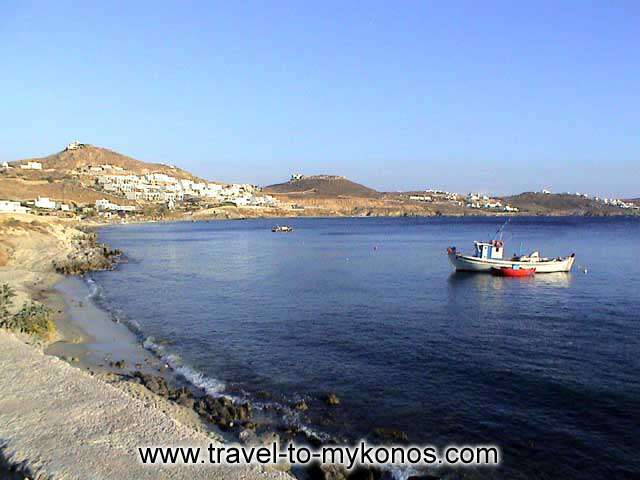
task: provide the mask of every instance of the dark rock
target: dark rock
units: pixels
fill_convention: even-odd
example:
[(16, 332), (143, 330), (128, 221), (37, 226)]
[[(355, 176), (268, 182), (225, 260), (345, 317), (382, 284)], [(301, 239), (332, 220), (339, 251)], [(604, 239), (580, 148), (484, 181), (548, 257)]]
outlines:
[(388, 440), (397, 442), (408, 443), (409, 439), (406, 433), (402, 431), (394, 429), (388, 428), (377, 428), (373, 430), (377, 437), (384, 440)]
[(137, 371), (133, 373), (133, 376), (139, 378), (144, 386), (154, 393), (163, 397), (168, 398), (170, 393), (170, 389), (166, 381), (163, 377), (144, 373)]
[(191, 391), (185, 387), (182, 387), (171, 392), (169, 398), (177, 403), (181, 405), (189, 408), (193, 408), (195, 404), (195, 400)]
[(216, 424), (224, 428), (231, 428), (236, 422), (243, 423), (251, 419), (252, 412), (252, 408), (249, 403), (237, 404), (225, 397), (219, 397), (215, 398), (211, 396), (205, 396), (196, 402), (194, 408), (198, 413), (211, 422)]
[(104, 245), (97, 245), (94, 239), (87, 237), (79, 241), (75, 250), (71, 253), (62, 261), (54, 261), (53, 266), (56, 272), (68, 275), (82, 275), (90, 271), (112, 269), (117, 261), (121, 257), (122, 252), (116, 249), (113, 250)]
[(120, 360), (115, 362), (114, 361), (113, 366), (116, 368), (122, 369), (125, 368), (126, 363), (124, 360)]
[(440, 476), (428, 474), (424, 474), (426, 475), (417, 475), (409, 476), (407, 480), (440, 480), (441, 478)]
[(247, 445), (254, 445), (259, 443), (258, 438), (256, 435), (255, 431), (249, 429), (245, 429), (239, 433), (239, 439), (242, 444)]
[(340, 400), (336, 394), (331, 392), (326, 395), (324, 400), (327, 405), (332, 406), (336, 406), (340, 404)]
[(307, 411), (309, 408), (305, 400), (301, 400), (295, 404), (295, 408), (298, 410), (303, 411)]
[(306, 472), (310, 480), (347, 480), (348, 472), (344, 466), (337, 464), (324, 464), (314, 463), (306, 468)]

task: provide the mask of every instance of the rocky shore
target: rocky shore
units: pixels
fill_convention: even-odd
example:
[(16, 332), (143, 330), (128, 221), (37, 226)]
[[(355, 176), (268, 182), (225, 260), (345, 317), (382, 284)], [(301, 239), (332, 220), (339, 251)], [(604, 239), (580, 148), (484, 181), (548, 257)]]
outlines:
[[(79, 228), (78, 224), (65, 220), (27, 215), (0, 216), (0, 284), (10, 285), (20, 302), (35, 302), (50, 310), (58, 329), (53, 338), (35, 338), (0, 330), (0, 364), (12, 367), (0, 369), (0, 440), (0, 477), (9, 478), (209, 478), (212, 473), (217, 477), (250, 479), (267, 478), (291, 478), (288, 473), (259, 468), (213, 468), (161, 469), (140, 468), (135, 453), (136, 446), (194, 444), (225, 439), (251, 445), (293, 441), (319, 445), (318, 440), (293, 426), (272, 420), (282, 416), (282, 412), (256, 409), (252, 403), (235, 401), (225, 397), (214, 397), (192, 386), (183, 384), (164, 367), (143, 369), (141, 365), (128, 365), (121, 359), (110, 362), (107, 368), (99, 369), (82, 363), (74, 356), (55, 357), (44, 353), (44, 347), (55, 340), (77, 342), (70, 338), (64, 303), (52, 288), (65, 275), (81, 275), (93, 270), (111, 269), (123, 258), (122, 253), (98, 242), (96, 234)], [(349, 472), (339, 466), (314, 466), (297, 471), (296, 475), (309, 480), (377, 480), (382, 473), (376, 469), (355, 469)], [(340, 401), (334, 394), (327, 394), (327, 405), (338, 406)], [(292, 406), (300, 411), (309, 407), (305, 405)]]
[[(44, 346), (62, 338), (70, 331), (65, 323), (65, 304), (52, 288), (65, 274), (82, 274), (91, 270), (112, 268), (122, 254), (98, 243), (94, 233), (83, 231), (74, 222), (28, 215), (3, 215), (0, 219), (0, 283), (15, 291), (15, 304), (35, 303), (49, 309), (59, 330), (50, 338), (37, 338), (0, 329), (0, 402), (0, 478), (210, 478), (211, 474), (225, 478), (289, 478), (287, 474), (251, 467), (235, 469), (218, 467), (159, 470), (141, 467), (136, 456), (136, 446), (153, 445), (203, 444), (221, 439), (201, 422), (193, 408), (196, 404), (186, 390), (170, 390), (163, 378), (141, 373), (128, 380), (109, 373), (81, 369), (75, 357), (57, 358), (44, 353)], [(220, 423), (249, 418), (249, 409), (206, 399), (198, 401), (199, 409)], [(156, 395), (152, 389), (167, 396)]]
[(90, 271), (105, 270), (113, 269), (116, 263), (122, 259), (122, 252), (116, 249), (111, 249), (106, 245), (97, 243), (97, 236), (94, 232), (86, 233), (84, 235), (73, 238), (73, 248), (66, 258), (53, 261), (53, 268), (58, 273), (66, 275), (82, 275)]

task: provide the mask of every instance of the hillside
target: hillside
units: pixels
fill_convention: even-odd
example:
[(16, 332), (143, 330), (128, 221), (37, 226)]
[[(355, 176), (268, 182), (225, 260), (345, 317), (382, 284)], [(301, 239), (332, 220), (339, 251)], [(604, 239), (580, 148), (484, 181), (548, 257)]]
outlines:
[[(91, 204), (100, 199), (105, 198), (115, 204), (131, 204), (122, 195), (105, 191), (96, 184), (96, 178), (104, 172), (141, 175), (149, 173), (164, 173), (173, 177), (199, 182), (203, 180), (182, 169), (168, 165), (144, 162), (108, 149), (86, 144), (72, 144), (71, 146), (57, 153), (44, 157), (19, 160), (10, 163), (14, 168), (0, 169), (0, 199), (6, 199), (24, 201), (33, 200), (39, 197), (47, 197), (59, 202), (71, 202), (77, 204)], [(38, 162), (42, 164), (42, 169), (28, 169), (16, 168), (28, 162)], [(103, 167), (99, 168), (90, 169), (89, 167)]]
[(0, 178), (0, 199), (8, 199), (22, 201), (34, 200), (38, 197), (47, 197), (60, 202), (74, 202), (80, 204), (93, 203), (97, 200), (105, 198), (113, 203), (120, 204), (124, 204), (128, 203), (124, 199), (105, 192), (100, 192), (71, 180), (66, 180), (51, 182), (40, 180), (29, 180), (18, 178)]
[(83, 144), (79, 148), (71, 150), (66, 149), (60, 152), (41, 158), (32, 158), (11, 162), (13, 166), (31, 161), (41, 162), (44, 169), (54, 169), (60, 172), (69, 172), (91, 166), (95, 166), (107, 164), (115, 166), (121, 167), (130, 172), (137, 174), (143, 174), (153, 172), (165, 173), (178, 178), (198, 179), (188, 172), (172, 166), (155, 163), (149, 163), (138, 160), (105, 148), (98, 147), (87, 144)]
[(603, 215), (611, 215), (630, 214), (631, 212), (625, 210), (614, 206), (604, 204), (589, 198), (571, 194), (548, 194), (528, 192), (512, 196), (505, 197), (504, 201), (513, 206), (519, 208), (521, 212), (525, 212), (540, 215), (592, 215), (596, 216)]
[(315, 176), (304, 177), (279, 184), (271, 185), (264, 188), (265, 192), (279, 194), (301, 194), (319, 197), (347, 197), (370, 198), (378, 198), (382, 195), (375, 190), (357, 183), (353, 182), (342, 176), (324, 175), (319, 175)]

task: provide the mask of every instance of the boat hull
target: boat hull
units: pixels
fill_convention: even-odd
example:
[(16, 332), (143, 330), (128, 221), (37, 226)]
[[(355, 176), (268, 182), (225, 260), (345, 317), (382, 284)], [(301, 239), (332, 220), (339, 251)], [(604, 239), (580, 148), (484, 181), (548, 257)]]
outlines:
[(533, 268), (522, 268), (516, 269), (505, 267), (501, 268), (492, 268), (491, 273), (497, 276), (510, 277), (530, 277), (534, 275), (537, 269)]
[(482, 272), (490, 273), (493, 268), (512, 267), (516, 265), (520, 268), (528, 269), (535, 268), (536, 274), (541, 273), (546, 273), (569, 272), (571, 269), (575, 260), (575, 256), (573, 255), (558, 260), (540, 261), (521, 261), (507, 260), (485, 259), (464, 255), (456, 252), (447, 253), (450, 261), (457, 271)]

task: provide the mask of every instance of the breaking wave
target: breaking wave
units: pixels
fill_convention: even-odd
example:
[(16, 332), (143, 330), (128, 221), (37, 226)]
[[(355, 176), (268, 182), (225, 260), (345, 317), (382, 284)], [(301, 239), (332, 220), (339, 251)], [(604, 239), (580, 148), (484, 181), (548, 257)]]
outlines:
[(89, 293), (86, 299), (96, 300), (102, 297), (103, 290), (101, 286), (96, 283), (93, 279), (89, 277), (85, 277), (86, 283), (89, 289)]
[(208, 394), (215, 397), (229, 395), (223, 395), (225, 388), (225, 384), (218, 380), (208, 377), (200, 372), (183, 363), (181, 357), (175, 353), (167, 352), (165, 347), (156, 343), (154, 337), (147, 337), (143, 342), (143, 347), (152, 352), (164, 361), (173, 371), (181, 376), (192, 385), (203, 390)]
[(108, 313), (113, 321), (124, 325), (137, 336), (143, 347), (155, 355), (177, 375), (181, 377), (192, 386), (201, 390), (208, 395), (215, 397), (224, 397), (234, 400), (244, 400), (251, 399), (253, 405), (259, 409), (280, 411), (281, 421), (285, 424), (294, 426), (308, 437), (323, 442), (331, 441), (333, 436), (309, 426), (303, 422), (297, 410), (289, 406), (287, 401), (281, 402), (276, 401), (262, 402), (257, 400), (248, 392), (243, 392), (238, 396), (225, 392), (226, 386), (224, 382), (208, 376), (194, 368), (184, 363), (181, 357), (167, 348), (167, 343), (157, 339), (152, 336), (145, 337), (141, 326), (136, 320), (129, 318), (127, 314), (110, 303), (102, 287), (92, 278), (86, 276), (85, 281), (89, 288), (89, 293), (87, 298), (100, 308)]

